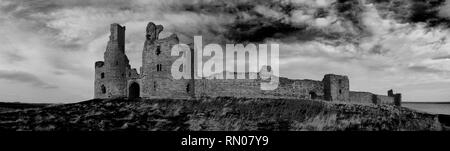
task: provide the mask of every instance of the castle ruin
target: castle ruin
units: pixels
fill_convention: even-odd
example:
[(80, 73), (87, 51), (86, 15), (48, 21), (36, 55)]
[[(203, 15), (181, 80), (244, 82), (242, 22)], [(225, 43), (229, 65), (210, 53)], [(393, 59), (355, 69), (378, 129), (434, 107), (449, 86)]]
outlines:
[[(278, 89), (272, 90), (260, 90), (260, 78), (254, 79), (217, 79), (213, 80), (205, 79), (174, 79), (170, 73), (172, 64), (177, 58), (177, 56), (171, 56), (171, 50), (173, 46), (179, 43), (178, 37), (174, 34), (166, 38), (160, 39), (159, 34), (163, 30), (163, 26), (150, 22), (147, 26), (144, 47), (142, 53), (142, 65), (139, 74), (135, 68), (131, 68), (128, 58), (125, 53), (125, 27), (118, 24), (111, 24), (110, 29), (111, 33), (104, 56), (104, 61), (97, 61), (95, 64), (95, 71), (94, 98), (104, 99), (109, 98), (127, 98), (131, 99), (136, 98), (189, 98), (212, 97), (236, 97), (259, 98), (283, 98), (306, 99), (319, 99), (329, 101), (352, 102), (361, 103), (384, 104), (395, 105), (400, 106), (401, 100), (401, 94), (396, 94), (391, 90), (388, 91), (388, 95), (379, 95), (367, 92), (355, 92), (349, 90), (349, 80), (347, 76), (329, 74), (325, 75), (321, 81), (311, 80), (296, 80), (280, 77)], [(194, 77), (195, 72), (192, 65), (190, 74)], [(191, 62), (193, 65), (194, 57), (191, 57)]]

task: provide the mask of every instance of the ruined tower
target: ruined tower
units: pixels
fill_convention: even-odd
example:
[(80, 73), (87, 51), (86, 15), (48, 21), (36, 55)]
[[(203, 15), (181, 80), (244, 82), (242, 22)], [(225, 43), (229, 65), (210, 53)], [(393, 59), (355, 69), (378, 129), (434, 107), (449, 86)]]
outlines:
[(115, 98), (126, 97), (127, 77), (127, 71), (130, 67), (128, 58), (125, 54), (125, 27), (123, 27), (118, 24), (111, 24), (110, 29), (111, 35), (110, 35), (106, 50), (104, 54), (104, 61), (99, 61), (95, 63), (95, 91), (94, 98)]
[(401, 93), (395, 93), (394, 95), (394, 91), (391, 89), (392, 90), (388, 90), (388, 95), (389, 97), (393, 97), (394, 99), (394, 105), (399, 106), (401, 106)]
[(340, 101), (345, 102), (349, 101), (349, 80), (347, 76), (343, 76), (331, 74), (326, 74), (323, 79), (324, 91), (324, 99), (330, 101)]
[(171, 71), (173, 62), (179, 57), (177, 56), (171, 56), (171, 50), (173, 46), (179, 43), (178, 37), (174, 34), (166, 38), (160, 39), (159, 36), (160, 32), (164, 29), (162, 25), (156, 25), (151, 22), (147, 24), (146, 33), (146, 39), (143, 50), (142, 55), (142, 67), (141, 71), (142, 85), (143, 89), (142, 94), (143, 97), (152, 98), (165, 98), (169, 97), (174, 98), (183, 98), (191, 96), (189, 92), (192, 87), (189, 82), (193, 83), (191, 79), (180, 80), (176, 80), (172, 78)]

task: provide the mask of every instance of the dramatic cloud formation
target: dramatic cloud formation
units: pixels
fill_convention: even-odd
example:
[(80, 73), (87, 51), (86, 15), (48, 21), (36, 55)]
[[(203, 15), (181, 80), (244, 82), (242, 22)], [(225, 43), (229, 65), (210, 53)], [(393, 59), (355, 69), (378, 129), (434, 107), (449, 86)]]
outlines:
[(258, 43), (273, 42), (280, 43), (281, 59), (281, 74), (290, 78), (300, 78), (321, 79), (323, 74), (330, 73), (344, 74), (351, 78), (351, 90), (370, 91), (384, 94), (390, 87), (403, 93), (405, 101), (448, 101), (450, 88), (450, 11), (450, 0), (391, 0), (280, 0), (143, 0), (86, 0), (82, 1), (64, 0), (0, 0), (0, 76), (0, 93), (6, 100), (18, 101), (73, 102), (93, 98), (93, 70), (95, 61), (102, 60), (109, 34), (109, 24), (118, 23), (126, 26), (126, 50), (133, 67), (139, 67), (141, 63), (141, 52), (143, 48), (145, 26), (150, 21), (164, 25), (163, 37), (176, 32), (184, 43), (191, 43), (193, 35), (202, 35), (206, 43), (246, 43), (251, 42)]
[(29, 73), (23, 72), (5, 71), (0, 71), (0, 79), (8, 80), (12, 81), (19, 82), (29, 83), (38, 88), (50, 89), (51, 88), (58, 88), (55, 86), (53, 86), (46, 83), (41, 80), (35, 76)]
[(444, 17), (445, 18), (450, 19), (450, 1), (446, 0), (444, 5), (440, 6), (439, 10), (438, 14), (439, 12), (440, 17)]

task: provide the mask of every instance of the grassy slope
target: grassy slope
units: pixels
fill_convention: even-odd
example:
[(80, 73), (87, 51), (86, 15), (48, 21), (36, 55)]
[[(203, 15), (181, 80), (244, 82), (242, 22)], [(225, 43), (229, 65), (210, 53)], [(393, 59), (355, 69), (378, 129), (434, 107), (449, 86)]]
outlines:
[(19, 110), (35, 108), (40, 108), (45, 107), (50, 105), (52, 104), (37, 104), (29, 103), (11, 102), (0, 102), (0, 112), (9, 111)]
[(119, 100), (92, 100), (79, 103), (45, 107), (41, 109), (32, 109), (0, 113), (0, 130), (60, 130), (64, 131), (77, 130), (85, 131), (90, 130), (166, 130), (442, 130), (442, 125), (437, 121), (437, 116), (413, 111), (408, 109), (389, 106), (384, 106), (330, 103), (321, 101), (301, 100), (251, 99), (239, 98), (222, 98), (210, 99), (206, 98), (198, 100)]

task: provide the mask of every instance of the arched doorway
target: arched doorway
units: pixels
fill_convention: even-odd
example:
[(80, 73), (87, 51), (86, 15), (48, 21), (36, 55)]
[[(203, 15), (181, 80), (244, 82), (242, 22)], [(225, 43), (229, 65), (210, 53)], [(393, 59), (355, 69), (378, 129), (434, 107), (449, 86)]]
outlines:
[(134, 82), (129, 86), (128, 92), (129, 90), (128, 98), (131, 99), (139, 98), (140, 94), (140, 88), (138, 83)]
[(106, 87), (103, 85), (101, 85), (101, 90), (102, 94), (105, 94), (106, 92)]
[(315, 92), (311, 91), (310, 93), (309, 91), (310, 99), (316, 99), (317, 98), (317, 94)]

